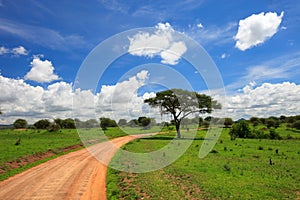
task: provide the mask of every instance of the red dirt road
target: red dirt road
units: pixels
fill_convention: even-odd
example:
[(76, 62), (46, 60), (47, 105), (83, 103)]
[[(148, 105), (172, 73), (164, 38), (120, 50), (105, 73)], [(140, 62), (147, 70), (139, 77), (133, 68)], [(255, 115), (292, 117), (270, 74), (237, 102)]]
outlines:
[[(67, 199), (106, 200), (106, 177), (107, 167), (92, 156), (86, 148), (78, 151), (67, 154), (39, 165), (6, 180), (0, 182), (0, 200), (26, 199), (30, 200), (37, 199), (56, 199)], [(94, 155), (105, 155), (105, 160), (109, 162), (116, 152), (118, 148), (134, 139), (146, 136), (151, 134), (142, 134), (144, 135), (127, 136), (114, 139), (111, 141), (117, 148), (111, 148), (111, 143), (107, 142), (99, 143), (88, 148)]]

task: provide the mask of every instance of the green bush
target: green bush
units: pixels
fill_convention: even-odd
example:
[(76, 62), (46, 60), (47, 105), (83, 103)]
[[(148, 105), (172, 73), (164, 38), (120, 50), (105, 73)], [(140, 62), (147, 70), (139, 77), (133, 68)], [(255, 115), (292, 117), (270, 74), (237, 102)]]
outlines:
[(251, 133), (251, 131), (249, 125), (246, 121), (242, 120), (244, 121), (241, 121), (237, 123), (233, 124), (233, 125), (229, 133), (231, 137), (231, 140), (233, 140), (238, 137), (239, 138), (248, 138)]
[(292, 127), (298, 130), (300, 130), (300, 120), (297, 121), (292, 124)]
[(277, 133), (275, 129), (270, 129), (270, 136), (269, 134), (270, 139), (281, 139), (281, 137), (278, 132)]

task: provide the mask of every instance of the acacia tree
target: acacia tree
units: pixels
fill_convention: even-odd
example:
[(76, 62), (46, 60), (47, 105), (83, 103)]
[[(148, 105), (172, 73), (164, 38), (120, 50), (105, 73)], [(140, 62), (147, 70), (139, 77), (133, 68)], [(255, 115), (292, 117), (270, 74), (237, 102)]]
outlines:
[(215, 109), (220, 109), (221, 105), (216, 101), (211, 98), (211, 97), (204, 94), (198, 94), (200, 93), (179, 89), (174, 89), (170, 90), (166, 90), (161, 92), (156, 93), (156, 97), (150, 98), (143, 101), (148, 104), (152, 107), (159, 107), (161, 114), (171, 114), (175, 125), (177, 134), (177, 138), (181, 138), (180, 127), (181, 122), (184, 118), (193, 113), (197, 113), (201, 114), (210, 113)]
[(25, 128), (26, 128), (28, 124), (26, 120), (24, 119), (17, 119), (13, 124), (16, 129)]

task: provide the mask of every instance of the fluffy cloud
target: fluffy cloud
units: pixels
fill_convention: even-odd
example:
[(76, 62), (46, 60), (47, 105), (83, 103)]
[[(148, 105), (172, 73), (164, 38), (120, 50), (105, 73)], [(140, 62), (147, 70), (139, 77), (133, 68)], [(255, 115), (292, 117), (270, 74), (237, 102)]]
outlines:
[(275, 84), (265, 83), (255, 88), (256, 83), (252, 82), (243, 88), (238, 94), (227, 97), (226, 110), (227, 108), (227, 115), (236, 119), (244, 117), (249, 117), (253, 116), (264, 117), (286, 115), (295, 115), (299, 114), (300, 110), (300, 86), (294, 83), (286, 82)]
[(143, 56), (150, 57), (159, 56), (163, 59), (161, 62), (165, 64), (176, 65), (181, 57), (187, 50), (185, 43), (182, 41), (177, 41), (174, 36), (174, 30), (168, 22), (164, 24), (160, 23), (155, 27), (156, 31), (152, 34), (145, 32), (141, 32), (135, 35), (129, 39), (130, 43), (128, 50), (129, 53), (136, 56)]
[(20, 46), (12, 49), (12, 53), (15, 55), (28, 55), (28, 51), (22, 46)]
[(54, 73), (54, 68), (51, 62), (51, 61), (46, 60), (44, 61), (39, 58), (40, 57), (35, 56), (30, 64), (31, 64), (31, 70), (24, 76), (25, 80), (31, 80), (42, 83), (49, 82), (61, 79), (55, 74)]
[(13, 121), (19, 118), (23, 118), (32, 123), (42, 118), (52, 119), (55, 118), (71, 118), (75, 117), (84, 120), (94, 118), (98, 118), (104, 116), (113, 118), (117, 120), (121, 118), (131, 119), (143, 116), (153, 117), (153, 113), (159, 116), (158, 112), (156, 113), (145, 104), (144, 105), (144, 100), (155, 95), (154, 93), (145, 93), (139, 96), (138, 91), (140, 87), (144, 86), (147, 82), (149, 75), (148, 71), (143, 70), (130, 78), (119, 82), (114, 85), (103, 85), (99, 93), (94, 94), (89, 90), (83, 90), (79, 89), (73, 90), (72, 84), (64, 82), (51, 83), (46, 89), (39, 86), (31, 86), (23, 80), (19, 80), (7, 78), (0, 75), (0, 89), (1, 93), (0, 100), (3, 113), (0, 117), (0, 124), (13, 123)]
[(17, 47), (10, 49), (2, 46), (1, 48), (0, 46), (0, 55), (9, 54), (13, 54), (14, 56), (27, 55), (28, 55), (28, 50), (27, 50), (22, 46)]
[(248, 49), (259, 44), (260, 44), (264, 43), (267, 39), (272, 37), (278, 30), (278, 28), (282, 20), (284, 13), (283, 11), (279, 16), (274, 12), (274, 13), (270, 12), (266, 13), (263, 12), (259, 14), (254, 14), (244, 19), (239, 21), (239, 26), (238, 31), (235, 37), (236, 43), (235, 47), (243, 51)]
[(101, 90), (97, 95), (96, 104), (97, 112), (100, 115), (109, 116), (115, 119), (125, 118), (129, 119), (132, 118), (136, 118), (140, 116), (145, 116), (147, 111), (145, 109), (144, 98), (150, 97), (154, 95), (154, 93), (146, 93), (142, 96), (138, 96), (138, 89), (145, 85), (148, 79), (149, 75), (148, 71), (143, 70), (134, 76), (128, 79), (118, 83), (115, 85), (102, 85)]

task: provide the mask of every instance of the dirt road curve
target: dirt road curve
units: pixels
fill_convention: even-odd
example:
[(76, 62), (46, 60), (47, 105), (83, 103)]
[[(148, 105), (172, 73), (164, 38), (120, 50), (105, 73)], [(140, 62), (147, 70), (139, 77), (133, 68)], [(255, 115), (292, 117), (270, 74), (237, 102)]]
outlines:
[[(56, 199), (81, 199), (92, 200), (97, 199), (102, 200), (106, 199), (106, 188), (105, 186), (107, 167), (92, 156), (86, 148), (78, 151), (67, 154), (37, 166), (4, 181), (0, 182), (0, 199), (3, 200), (26, 199), (30, 200), (37, 199)], [(105, 159), (110, 160), (116, 152), (116, 148), (111, 148), (108, 142), (103, 142), (88, 148), (96, 154), (100, 154), (105, 155)], [(116, 147), (120, 147), (126, 143), (138, 137), (142, 137), (148, 134), (136, 136), (129, 136), (113, 139), (112, 141)]]

